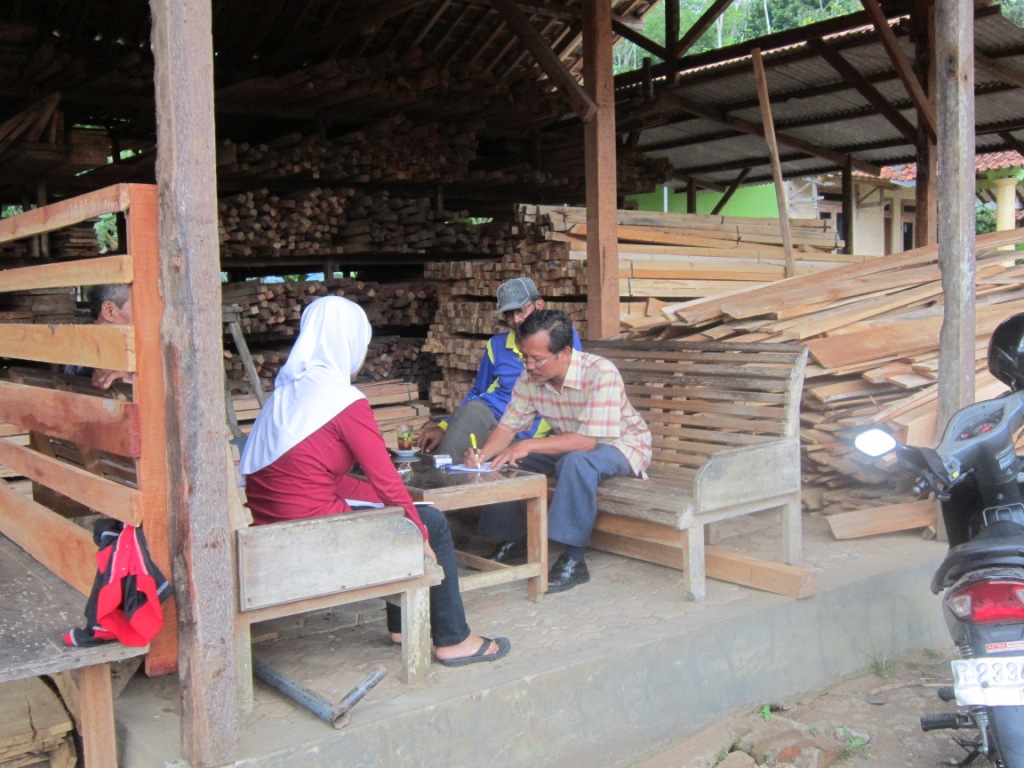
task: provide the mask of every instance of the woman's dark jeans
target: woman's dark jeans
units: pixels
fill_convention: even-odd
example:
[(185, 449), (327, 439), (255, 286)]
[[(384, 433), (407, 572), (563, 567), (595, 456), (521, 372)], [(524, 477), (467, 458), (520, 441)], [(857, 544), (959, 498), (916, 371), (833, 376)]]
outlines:
[[(430, 544), (444, 573), (444, 578), (441, 584), (430, 588), (430, 610), (432, 642), (436, 648), (459, 644), (470, 635), (460, 591), (454, 546), (448, 522), (444, 514), (433, 506), (417, 506), (417, 510), (428, 531)], [(389, 632), (401, 632), (401, 614), (400, 607), (387, 603), (387, 626)]]

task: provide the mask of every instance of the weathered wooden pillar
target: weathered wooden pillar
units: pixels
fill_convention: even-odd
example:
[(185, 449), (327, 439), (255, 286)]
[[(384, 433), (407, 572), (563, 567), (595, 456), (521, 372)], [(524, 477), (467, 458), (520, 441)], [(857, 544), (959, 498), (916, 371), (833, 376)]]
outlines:
[(165, 306), (162, 330), (167, 391), (169, 494), (173, 572), (179, 608), (179, 671), (182, 693), (181, 738), (183, 756), (198, 768), (225, 764), (237, 756), (239, 717), (233, 647), (234, 594), (226, 494), (235, 492), (225, 471), (226, 417), (223, 393), (222, 335), (215, 163), (211, 0), (151, 0), (158, 148), (156, 171), (159, 199), (159, 239), (161, 254), (161, 285)]
[(586, 182), (588, 286), (587, 317), (587, 336), (592, 339), (609, 338), (619, 332), (619, 276), (617, 230), (617, 173), (614, 86), (612, 64), (611, 5), (599, 0), (585, 0), (583, 6), (584, 88), (597, 106), (596, 116), (585, 124), (585, 166)]
[(952, 0), (937, 0), (935, 12), (938, 148), (938, 250), (944, 300), (944, 318), (940, 336), (938, 417), (940, 430), (954, 412), (974, 400), (975, 344), (975, 261), (974, 238), (975, 155), (973, 54), (974, 40), (973, 4)]

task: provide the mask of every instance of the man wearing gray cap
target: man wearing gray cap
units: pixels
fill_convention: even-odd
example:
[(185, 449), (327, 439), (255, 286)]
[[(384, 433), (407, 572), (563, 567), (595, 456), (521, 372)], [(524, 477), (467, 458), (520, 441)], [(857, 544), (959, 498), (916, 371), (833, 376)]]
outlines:
[[(482, 447), (508, 405), (514, 384), (525, 369), (524, 363), (516, 342), (516, 332), (521, 322), (536, 309), (544, 308), (545, 302), (532, 278), (518, 277), (502, 283), (497, 290), (497, 314), (511, 330), (491, 337), (480, 362), (474, 384), (448, 419), (439, 423), (431, 423), (424, 426), (417, 435), (416, 446), (425, 452), (446, 454), (458, 461), (471, 446), (471, 434)], [(539, 416), (530, 427), (519, 434), (521, 439), (544, 436), (551, 429)], [(573, 345), (578, 351), (581, 347), (579, 337), (574, 330)]]

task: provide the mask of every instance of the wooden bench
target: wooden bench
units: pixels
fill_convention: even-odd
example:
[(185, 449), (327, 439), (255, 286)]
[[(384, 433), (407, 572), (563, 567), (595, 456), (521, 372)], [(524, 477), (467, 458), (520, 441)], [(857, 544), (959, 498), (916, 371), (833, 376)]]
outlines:
[[(798, 597), (815, 593), (813, 573), (795, 567), (801, 555), (799, 408), (807, 351), (803, 345), (717, 342), (629, 341), (587, 342), (585, 350), (610, 359), (622, 373), (628, 397), (647, 422), (653, 437), (654, 454), (648, 480), (615, 477), (601, 484), (598, 495), (599, 512), (591, 543), (593, 547), (684, 570), (689, 597), (704, 600), (706, 575)], [(768, 510), (781, 510), (783, 558), (788, 565), (705, 546), (705, 532), (719, 521)]]
[[(0, 381), (0, 421), (29, 433), (28, 446), (0, 439), (0, 464), (11, 474), (32, 480), (32, 496), (24, 495), (0, 480), (0, 527), (4, 567), (18, 574), (0, 576), (5, 608), (0, 626), (3, 641), (0, 680), (76, 670), (79, 704), (67, 700), (83, 736), (87, 768), (117, 765), (109, 661), (145, 655), (146, 671), (154, 675), (177, 668), (176, 620), (173, 599), (164, 603), (164, 627), (147, 648), (127, 648), (116, 642), (93, 649), (62, 648), (62, 633), (84, 623), (84, 608), (96, 571), (96, 548), (90, 529), (68, 519), (75, 514), (99, 513), (145, 530), (153, 560), (168, 577), (171, 571), (168, 543), (165, 396), (160, 337), (162, 302), (157, 286), (156, 188), (143, 185), (119, 185), (0, 220), (0, 243), (37, 236), (109, 213), (124, 214), (129, 253), (7, 269), (0, 272), (0, 292), (46, 289), (53, 294), (63, 291), (71, 309), (75, 287), (108, 283), (129, 284), (133, 307), (146, 307), (129, 326), (76, 324), (66, 312), (62, 321), (45, 324), (0, 322), (0, 357), (32, 363), (66, 364), (134, 372), (131, 402), (113, 400), (97, 390), (87, 393), (55, 389), (35, 381)], [(114, 456), (131, 471), (132, 482), (103, 471), (101, 456)]]
[(431, 659), (429, 587), (440, 582), (440, 572), (424, 559), (422, 535), (399, 506), (338, 515), (241, 528), (236, 533), (239, 611), (236, 626), (236, 659), (239, 666), (240, 702), (244, 712), (250, 710), (252, 693), (251, 627), (254, 623), (377, 598), (400, 597), (403, 635), (403, 681), (413, 683), (427, 670)]
[(68, 647), (62, 641), (62, 634), (82, 623), (84, 602), (82, 596), (25, 553), (5, 537), (0, 536), (0, 602), (4, 607), (4, 616), (16, 620), (4, 621), (0, 637), (0, 684), (44, 675), (55, 676), (65, 672), (73, 672), (78, 696), (64, 696), (82, 740), (86, 768), (104, 768), (117, 765), (110, 664), (147, 653), (148, 647), (133, 648), (113, 643), (88, 648)]
[(252, 675), (251, 627), (255, 623), (383, 597), (400, 605), (403, 631), (402, 656), (404, 682), (412, 684), (424, 674), (431, 661), (429, 588), (442, 580), (441, 568), (424, 557), (422, 533), (399, 506), (263, 525), (251, 525), (237, 464), (243, 440), (235, 440), (229, 474), (240, 489), (237, 494), (229, 494), (229, 517), (235, 532), (234, 570), (238, 599), (235, 627), (235, 659), (238, 670), (239, 705), (244, 714), (252, 708)]

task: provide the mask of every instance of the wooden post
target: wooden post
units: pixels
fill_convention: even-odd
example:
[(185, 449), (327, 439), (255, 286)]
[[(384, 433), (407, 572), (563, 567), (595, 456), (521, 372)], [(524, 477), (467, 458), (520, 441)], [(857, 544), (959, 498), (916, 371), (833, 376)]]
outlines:
[(181, 741), (183, 757), (197, 768), (221, 765), (237, 757), (240, 709), (237, 705), (237, 670), (234, 663), (234, 598), (227, 494), (235, 492), (225, 467), (226, 416), (223, 393), (222, 331), (217, 223), (212, 66), (211, 0), (151, 0), (158, 147), (156, 170), (160, 211), (161, 285), (166, 305), (162, 327), (168, 406), (167, 421), (169, 466), (174, 468), (169, 489), (174, 577), (179, 607), (180, 675), (182, 692)]
[(852, 168), (849, 164), (842, 170), (842, 202), (843, 224), (841, 235), (844, 240), (844, 251), (848, 254), (854, 254), (854, 222), (856, 214), (855, 191)]
[(938, 417), (940, 430), (956, 410), (972, 402), (974, 397), (975, 349), (975, 269), (974, 230), (975, 156), (973, 50), (974, 45), (973, 6), (956, 0), (937, 0), (935, 17), (938, 120), (938, 162), (942, 172), (938, 178), (938, 254), (944, 297), (944, 317), (940, 336)]
[[(916, 157), (917, 169), (915, 195), (914, 247), (920, 247), (937, 243), (937, 161), (938, 153), (935, 135), (929, 130), (924, 121), (918, 119), (916, 146)], [(911, 16), (911, 26), (915, 37), (917, 71), (926, 73), (927, 93), (931, 99), (935, 99), (936, 89), (935, 13), (933, 3), (920, 3), (914, 6)], [(973, 148), (969, 151), (973, 156)]]
[(587, 93), (597, 106), (596, 117), (585, 124), (585, 160), (587, 223), (587, 263), (588, 296), (587, 309), (588, 337), (592, 339), (609, 338), (619, 332), (619, 283), (616, 198), (617, 194), (617, 174), (614, 87), (612, 64), (611, 5), (599, 0), (585, 0), (583, 4), (584, 82)]
[(793, 277), (796, 273), (789, 225), (788, 204), (785, 185), (782, 173), (766, 79), (766, 75), (760, 49), (754, 47), (752, 54), (765, 138), (768, 144), (779, 212), (780, 225), (786, 264), (786, 277)]

